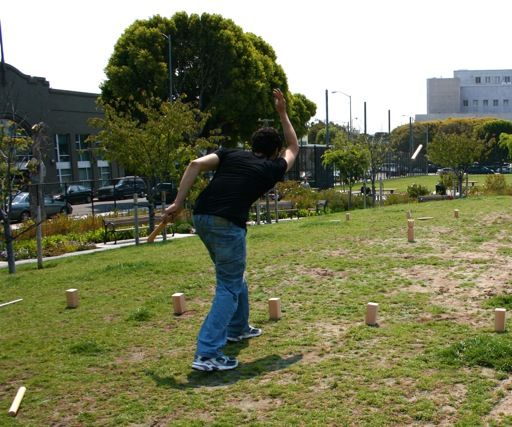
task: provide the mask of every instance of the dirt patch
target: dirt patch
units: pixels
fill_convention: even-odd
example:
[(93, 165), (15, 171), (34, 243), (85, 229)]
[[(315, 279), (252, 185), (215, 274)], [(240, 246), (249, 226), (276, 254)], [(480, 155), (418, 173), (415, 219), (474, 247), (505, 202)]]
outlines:
[(282, 404), (282, 400), (278, 399), (255, 399), (246, 398), (232, 403), (237, 407), (237, 408), (245, 412), (255, 411), (259, 411), (266, 412)]
[(130, 352), (130, 353), (120, 357), (116, 358), (114, 363), (117, 365), (123, 365), (129, 363), (139, 363), (143, 361), (146, 357), (146, 352), (141, 349), (137, 348)]
[(313, 279), (318, 278), (344, 278), (348, 277), (348, 273), (345, 271), (337, 271), (325, 268), (318, 268), (320, 267), (312, 268), (307, 268), (301, 267), (296, 270), (300, 276), (305, 276), (313, 278)]
[(499, 392), (504, 394), (504, 396), (495, 406), (489, 414), (487, 418), (489, 420), (498, 421), (500, 418), (512, 416), (512, 378), (509, 378), (501, 383), (498, 389)]
[[(476, 251), (457, 252), (448, 250), (443, 252), (443, 258), (453, 261), (454, 266), (415, 265), (408, 268), (396, 268), (394, 273), (413, 282), (402, 291), (430, 294), (430, 305), (441, 307), (444, 312), (440, 315), (426, 313), (420, 317), (420, 321), (439, 320), (452, 320), (477, 327), (483, 327), (489, 324), (491, 315), (483, 309), (482, 303), (491, 297), (497, 295), (510, 293), (508, 283), (510, 279), (509, 268), (510, 258), (498, 255), (498, 251), (503, 245), (496, 242), (487, 242)], [(394, 289), (391, 294), (398, 293)]]

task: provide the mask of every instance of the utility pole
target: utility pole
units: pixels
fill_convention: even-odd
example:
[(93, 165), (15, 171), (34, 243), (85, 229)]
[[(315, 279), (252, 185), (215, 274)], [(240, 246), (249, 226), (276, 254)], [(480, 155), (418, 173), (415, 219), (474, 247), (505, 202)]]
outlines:
[(330, 141), (329, 124), (329, 120), (328, 101), (328, 91), (326, 88), (325, 92), (326, 108), (326, 121), (325, 125), (326, 129), (325, 136), (325, 140), (326, 146), (329, 146)]
[(172, 71), (172, 66), (171, 45), (171, 34), (166, 35), (162, 33), (162, 36), (166, 38), (168, 41), (168, 62), (169, 82), (169, 102), (172, 103), (173, 92)]
[(366, 101), (364, 101), (364, 133), (366, 136), (367, 132), (367, 114), (366, 105)]

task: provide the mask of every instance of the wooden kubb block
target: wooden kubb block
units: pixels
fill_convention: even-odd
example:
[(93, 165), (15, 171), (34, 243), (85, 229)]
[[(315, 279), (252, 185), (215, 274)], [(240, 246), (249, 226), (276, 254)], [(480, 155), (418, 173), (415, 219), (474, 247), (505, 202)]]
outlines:
[(349, 221), (350, 219), (350, 213), (346, 213), (345, 218), (346, 216), (346, 221)]
[(279, 320), (281, 317), (281, 303), (280, 298), (271, 298), (268, 300), (269, 306), (269, 318), (272, 320)]
[(172, 295), (174, 314), (179, 315), (183, 314), (186, 310), (186, 304), (185, 297), (183, 293), (176, 293)]
[(498, 332), (503, 332), (505, 331), (506, 319), (506, 309), (504, 308), (496, 308), (495, 311), (495, 331)]
[(414, 219), (410, 219), (407, 221), (408, 225), (408, 229), (407, 234), (408, 238), (408, 242), (414, 242)]
[(377, 325), (378, 305), (379, 307), (378, 303), (369, 302), (367, 305), (365, 319), (365, 323), (370, 326), (374, 326)]
[(66, 292), (67, 307), (70, 308), (77, 308), (79, 305), (79, 294), (77, 289), (67, 289)]
[(460, 210), (456, 209), (454, 211), (454, 218), (459, 218), (459, 211)]

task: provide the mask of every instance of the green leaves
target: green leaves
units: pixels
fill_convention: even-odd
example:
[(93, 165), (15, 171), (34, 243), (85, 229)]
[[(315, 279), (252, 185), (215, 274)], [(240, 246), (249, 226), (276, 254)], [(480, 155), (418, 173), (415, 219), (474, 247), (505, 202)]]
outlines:
[(124, 111), (133, 111), (136, 103), (147, 104), (149, 99), (169, 99), (169, 60), (167, 35), (171, 36), (171, 56), (173, 96), (197, 102), (200, 110), (210, 114), (204, 128), (205, 134), (214, 129), (220, 129), (233, 145), (248, 139), (255, 129), (260, 126), (259, 119), (272, 119), (278, 124), (278, 119), (273, 106), (272, 89), (279, 86), (286, 95), (292, 121), (299, 135), (304, 134), (305, 125), (315, 113), (316, 106), (303, 95), (289, 95), (285, 71), (276, 61), (276, 55), (272, 47), (258, 36), (245, 32), (232, 21), (216, 14), (188, 15), (181, 11), (169, 19), (158, 16), (134, 22), (118, 40), (106, 69), (107, 79), (102, 87), (102, 100), (104, 104), (120, 106), (119, 102), (124, 102)]
[(152, 107), (156, 102), (152, 100), (146, 104), (139, 103), (135, 104), (137, 115), (146, 119), (139, 120), (115, 107), (108, 104), (103, 104), (104, 118), (93, 119), (92, 124), (100, 129), (99, 133), (90, 139), (97, 142), (105, 151), (108, 158), (123, 164), (126, 169), (137, 175), (148, 177), (154, 180), (163, 179), (171, 179), (178, 180), (185, 168), (192, 159), (198, 157), (208, 148), (214, 145), (218, 140), (217, 136), (205, 137), (200, 137), (209, 115), (203, 113), (178, 99), (171, 104), (163, 101), (158, 107)]

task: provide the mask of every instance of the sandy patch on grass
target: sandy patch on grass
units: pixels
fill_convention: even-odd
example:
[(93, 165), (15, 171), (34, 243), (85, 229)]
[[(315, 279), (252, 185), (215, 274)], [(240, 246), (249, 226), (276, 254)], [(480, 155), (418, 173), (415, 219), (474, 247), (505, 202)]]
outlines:
[(496, 421), (502, 418), (512, 416), (512, 378), (508, 378), (499, 385), (498, 391), (504, 394), (504, 397), (500, 399), (492, 410), (487, 417), (488, 422), (489, 420)]
[[(404, 291), (430, 294), (430, 306), (437, 306), (443, 309), (441, 314), (432, 314), (426, 313), (419, 317), (421, 321), (435, 320), (451, 320), (479, 327), (488, 326), (492, 315), (482, 306), (483, 302), (491, 297), (510, 293), (510, 257), (498, 255), (498, 251), (503, 245), (497, 242), (487, 242), (478, 247), (476, 251), (444, 251), (443, 258), (454, 262), (453, 266), (417, 265), (406, 268), (398, 268), (394, 270), (395, 274), (414, 283), (398, 291), (394, 289), (391, 294)], [(413, 255), (409, 255), (409, 259), (416, 257)]]
[(343, 279), (348, 277), (348, 272), (344, 271), (338, 271), (327, 268), (315, 267), (307, 268), (301, 266), (297, 268), (297, 274), (300, 278), (305, 276), (314, 279), (319, 279), (330, 278)]

